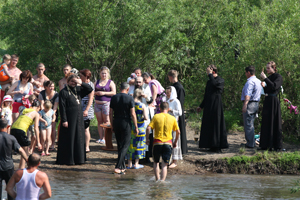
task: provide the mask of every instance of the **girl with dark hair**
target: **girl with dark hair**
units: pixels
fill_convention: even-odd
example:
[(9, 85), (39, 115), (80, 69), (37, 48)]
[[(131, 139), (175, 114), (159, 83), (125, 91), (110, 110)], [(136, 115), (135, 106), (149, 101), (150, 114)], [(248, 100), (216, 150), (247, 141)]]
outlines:
[[(28, 141), (27, 132), (30, 126), (34, 124), (34, 128), (37, 139), (39, 142), (39, 119), (40, 115), (38, 113), (40, 106), (40, 102), (36, 99), (35, 99), (32, 104), (31, 108), (26, 108), (23, 110), (18, 118), (13, 124), (11, 128), (11, 135), (15, 136), (15, 137), (20, 145), (25, 151), (28, 155), (28, 146), (30, 146), (30, 141)], [(25, 160), (21, 157), (19, 165), (19, 169), (21, 169), (25, 168)]]
[(38, 99), (41, 105), (41, 110), (45, 109), (44, 108), (44, 102), (48, 100), (52, 103), (52, 110), (54, 111), (55, 115), (55, 122), (52, 122), (51, 139), (51, 145), (49, 149), (49, 151), (51, 151), (55, 150), (56, 131), (56, 122), (58, 122), (58, 115), (59, 113), (57, 112), (59, 99), (59, 94), (54, 90), (55, 86), (53, 81), (47, 80), (49, 81), (45, 81), (43, 85), (45, 89), (46, 90), (41, 91), (38, 97)]
[[(7, 95), (13, 95), (13, 98), (14, 102), (12, 106), (13, 106), (12, 115), (13, 122), (16, 120), (19, 115), (19, 107), (23, 105), (23, 100), (22, 102), (23, 96), (26, 100), (29, 96), (29, 95), (33, 94), (33, 86), (31, 83), (32, 75), (30, 71), (28, 70), (24, 70), (20, 75), (20, 80), (14, 83), (9, 90), (8, 89)], [(28, 105), (24, 107), (29, 107)]]
[(271, 75), (268, 78), (262, 70), (261, 74), (261, 78), (265, 81), (261, 83), (261, 84), (264, 89), (265, 97), (262, 114), (261, 134), (260, 139), (260, 146), (262, 150), (270, 149), (274, 148), (274, 150), (279, 151), (282, 149), (282, 126), (281, 111), (279, 98), (276, 96), (279, 94), (283, 81), (283, 79), (281, 75), (277, 73), (276, 63), (272, 61), (267, 64), (266, 68), (267, 74)]
[(151, 104), (151, 105), (156, 107), (155, 113), (160, 113), (159, 108), (160, 103), (166, 101), (166, 97), (165, 90), (162, 86), (159, 81), (156, 80), (154, 76), (150, 73), (144, 72), (142, 75), (143, 78), (145, 83), (148, 84), (151, 90), (152, 97), (153, 101)]
[(86, 96), (82, 98), (82, 107), (84, 120), (85, 136), (86, 148), (86, 152), (90, 152), (89, 144), (90, 142), (90, 129), (89, 131), (90, 122), (94, 117), (94, 110), (92, 104), (93, 106), (94, 94), (94, 84), (90, 80), (92, 74), (90, 70), (86, 69), (84, 69), (80, 71), (80, 77), (82, 81), (83, 82), (89, 84), (93, 89), (93, 91), (89, 94)]

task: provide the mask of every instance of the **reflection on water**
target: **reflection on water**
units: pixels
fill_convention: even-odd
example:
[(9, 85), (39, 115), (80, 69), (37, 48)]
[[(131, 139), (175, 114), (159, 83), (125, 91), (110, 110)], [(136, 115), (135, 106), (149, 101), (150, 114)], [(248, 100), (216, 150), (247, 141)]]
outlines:
[[(289, 189), (293, 187), (295, 181), (300, 178), (296, 176), (268, 176), (246, 175), (214, 174), (212, 175), (197, 175), (193, 176), (187, 175), (180, 175), (168, 176), (166, 182), (155, 182), (153, 176), (145, 175), (116, 175), (107, 173), (93, 172), (56, 172), (52, 171), (47, 173), (49, 177), (53, 196), (51, 199), (138, 199), (297, 199), (300, 195), (299, 193), (291, 194)], [(4, 197), (6, 197), (6, 192), (3, 192)]]

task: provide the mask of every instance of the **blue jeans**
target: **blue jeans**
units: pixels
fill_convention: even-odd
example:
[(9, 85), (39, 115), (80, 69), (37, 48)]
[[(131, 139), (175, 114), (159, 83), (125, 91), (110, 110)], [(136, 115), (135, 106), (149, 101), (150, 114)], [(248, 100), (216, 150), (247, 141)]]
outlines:
[(259, 102), (249, 102), (247, 106), (247, 110), (246, 113), (243, 113), (244, 129), (245, 133), (245, 137), (246, 141), (247, 141), (246, 146), (251, 147), (255, 147), (254, 127), (254, 122), (257, 111), (258, 113)]

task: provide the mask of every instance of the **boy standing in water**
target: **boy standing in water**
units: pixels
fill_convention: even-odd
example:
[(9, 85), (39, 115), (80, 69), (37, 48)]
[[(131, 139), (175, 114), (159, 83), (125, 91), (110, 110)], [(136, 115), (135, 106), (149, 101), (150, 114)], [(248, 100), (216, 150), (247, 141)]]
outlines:
[[(162, 102), (160, 105), (160, 109), (161, 113), (155, 115), (150, 123), (147, 128), (146, 135), (146, 143), (148, 146), (150, 142), (149, 137), (150, 130), (153, 129), (155, 132), (153, 144), (154, 171), (156, 179), (157, 180), (165, 181), (167, 174), (167, 167), (171, 159), (172, 151), (172, 146), (175, 147), (177, 143), (180, 132), (177, 122), (175, 117), (168, 114), (169, 108), (169, 104), (166, 102)], [(163, 161), (162, 164), (162, 168), (161, 175), (159, 175), (159, 162), (161, 156)], [(176, 131), (176, 138), (172, 144), (172, 131)]]

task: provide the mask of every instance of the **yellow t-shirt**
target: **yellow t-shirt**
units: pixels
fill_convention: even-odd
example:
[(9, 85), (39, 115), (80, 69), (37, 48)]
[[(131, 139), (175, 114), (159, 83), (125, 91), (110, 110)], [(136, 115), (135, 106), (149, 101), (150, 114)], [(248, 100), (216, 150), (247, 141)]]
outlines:
[(26, 116), (26, 114), (34, 111), (34, 109), (30, 108), (25, 108), (22, 113), (18, 118), (13, 124), (11, 128), (12, 129), (18, 129), (24, 131), (26, 136), (27, 136), (27, 131), (29, 127), (30, 126), (34, 124), (33, 118), (32, 120), (30, 117)]
[(154, 116), (149, 125), (151, 128), (155, 130), (154, 140), (155, 139), (157, 139), (163, 142), (168, 142), (166, 141), (172, 140), (172, 131), (176, 131), (180, 129), (179, 128), (176, 120), (175, 117), (169, 114), (165, 113), (161, 113), (154, 115)]

